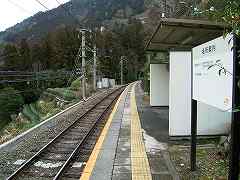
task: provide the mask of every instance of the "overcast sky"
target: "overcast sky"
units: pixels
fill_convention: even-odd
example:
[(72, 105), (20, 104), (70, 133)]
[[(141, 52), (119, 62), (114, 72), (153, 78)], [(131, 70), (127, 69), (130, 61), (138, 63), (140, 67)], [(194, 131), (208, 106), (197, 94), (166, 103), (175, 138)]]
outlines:
[[(0, 0), (0, 31), (2, 31), (9, 27), (10, 27), (24, 20), (24, 19), (33, 15), (40, 11), (46, 11), (46, 9), (39, 4), (38, 4), (36, 0)], [(59, 4), (55, 1), (57, 0), (38, 0), (43, 4), (50, 9), (52, 9), (58, 6)], [(64, 3), (70, 0), (58, 0), (59, 2)]]

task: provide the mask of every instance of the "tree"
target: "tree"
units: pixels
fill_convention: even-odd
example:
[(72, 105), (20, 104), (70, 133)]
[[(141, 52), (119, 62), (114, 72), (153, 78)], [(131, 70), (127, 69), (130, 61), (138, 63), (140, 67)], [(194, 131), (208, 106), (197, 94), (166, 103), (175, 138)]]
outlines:
[(41, 45), (42, 44), (35, 44), (31, 49), (31, 60), (33, 68), (34, 73), (35, 72), (39, 72), (39, 71), (43, 70), (42, 63), (43, 62), (45, 58), (43, 53), (43, 49)]
[[(205, 2), (206, 6), (205, 7), (205, 13), (213, 20), (226, 23), (229, 27), (231, 27), (230, 31), (238, 35), (240, 35), (240, 1), (238, 0), (209, 0), (211, 1)], [(229, 29), (227, 29), (226, 32), (227, 33), (229, 32)]]
[(26, 39), (22, 39), (20, 43), (19, 51), (20, 61), (21, 67), (19, 67), (21, 71), (22, 70), (30, 70), (32, 67), (32, 65), (30, 53), (30, 49)]
[(19, 65), (20, 60), (20, 56), (19, 56), (17, 47), (16, 46), (11, 44), (7, 44), (7, 46), (6, 44), (3, 51), (4, 57), (4, 65), (5, 69), (10, 70), (17, 70), (19, 68), (20, 64)]
[(55, 33), (56, 35), (54, 39), (55, 57), (55, 61), (59, 70), (60, 67), (60, 69), (65, 68), (63, 69), (71, 70), (73, 67), (76, 55), (77, 54), (80, 43), (80, 38), (78, 38), (78, 32), (73, 28), (69, 27), (65, 27), (65, 28), (59, 30)]
[(100, 63), (98, 67), (99, 71), (100, 71), (106, 76), (110, 78), (114, 78), (120, 81), (120, 62), (121, 56), (125, 56), (128, 61), (124, 61), (124, 76), (125, 82), (129, 82), (137, 80), (137, 76), (144, 66), (145, 62), (144, 44), (144, 40), (145, 36), (142, 24), (138, 21), (134, 19), (130, 19), (127, 25), (115, 23), (112, 30), (106, 30), (102, 33), (98, 33), (97, 38), (97, 45), (100, 49), (101, 55), (99, 59)]
[(121, 43), (124, 50), (124, 54), (125, 54), (128, 60), (127, 63), (127, 71), (126, 73), (128, 81), (133, 81), (137, 79), (137, 75), (143, 68), (146, 60), (145, 57), (144, 44), (145, 33), (144, 35), (143, 25), (139, 21), (134, 19), (130, 19), (129, 21), (129, 25), (125, 27), (120, 38), (121, 38)]
[(98, 50), (99, 48), (98, 55), (99, 53), (98, 64), (98, 71), (102, 73), (102, 75), (103, 75), (110, 78), (118, 79), (117, 74), (118, 76), (118, 72), (120, 72), (120, 58), (122, 54), (122, 49), (121, 45), (120, 40), (117, 34), (109, 30), (105, 30), (105, 31), (97, 33), (97, 41), (96, 39)]
[(8, 88), (1, 89), (0, 92), (0, 118), (3, 119), (3, 118), (8, 120), (12, 119), (9, 117), (13, 114), (17, 114), (21, 109), (24, 104), (24, 100), (20, 93), (16, 90), (10, 87), (6, 87)]
[(42, 62), (41, 62), (43, 66), (44, 69), (56, 69), (56, 64), (54, 62), (55, 53), (52, 43), (53, 45), (53, 39), (51, 34), (48, 34), (42, 41), (41, 45), (43, 56)]

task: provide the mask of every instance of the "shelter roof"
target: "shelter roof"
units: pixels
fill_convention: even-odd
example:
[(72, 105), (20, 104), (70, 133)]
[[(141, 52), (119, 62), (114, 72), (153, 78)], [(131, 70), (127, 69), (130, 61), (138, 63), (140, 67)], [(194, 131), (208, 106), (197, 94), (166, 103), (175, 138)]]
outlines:
[(190, 50), (194, 47), (216, 38), (222, 35), (224, 30), (227, 26), (224, 24), (210, 21), (202, 20), (183, 19), (169, 18), (162, 18), (160, 21), (158, 26), (155, 31), (146, 45), (145, 50), (148, 51), (159, 51), (182, 50)]

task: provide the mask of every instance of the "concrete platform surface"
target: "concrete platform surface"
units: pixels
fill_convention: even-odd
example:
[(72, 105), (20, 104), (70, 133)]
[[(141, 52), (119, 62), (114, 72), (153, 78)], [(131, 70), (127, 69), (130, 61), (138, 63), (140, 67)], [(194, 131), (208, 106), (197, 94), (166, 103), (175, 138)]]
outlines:
[(167, 151), (168, 135), (168, 109), (164, 108), (162, 109), (150, 108), (144, 100), (144, 94), (142, 90), (140, 82), (136, 82), (129, 85), (119, 98), (111, 114), (91, 155), (81, 176), (81, 180), (153, 180), (172, 180), (179, 179), (175, 170), (172, 165)]

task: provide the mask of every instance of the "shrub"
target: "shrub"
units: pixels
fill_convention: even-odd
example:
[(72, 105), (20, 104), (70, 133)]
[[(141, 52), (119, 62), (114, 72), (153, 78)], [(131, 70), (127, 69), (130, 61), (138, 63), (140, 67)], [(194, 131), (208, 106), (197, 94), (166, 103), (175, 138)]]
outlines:
[(20, 93), (16, 90), (10, 87), (8, 87), (0, 90), (0, 119), (4, 119), (6, 118), (10, 120), (10, 116), (13, 114), (16, 114), (20, 112), (24, 104), (24, 100)]
[(78, 91), (81, 87), (81, 79), (79, 78), (77, 79), (71, 83), (70, 89), (76, 91)]
[(25, 117), (26, 117), (32, 122), (37, 122), (40, 120), (40, 116), (39, 118), (38, 114), (35, 114), (35, 112), (33, 112), (30, 106), (31, 105), (24, 105), (23, 113)]
[(74, 93), (75, 92), (73, 92), (70, 90), (65, 90), (63, 93), (63, 98), (68, 101), (70, 101), (76, 98), (76, 97)]
[(50, 87), (47, 91), (61, 98), (62, 98), (67, 101), (70, 101), (76, 98), (76, 96), (72, 90), (63, 88), (57, 88), (51, 89)]
[(39, 98), (41, 94), (41, 93), (42, 92), (37, 89), (36, 89), (31, 92), (26, 92), (28, 91), (22, 93), (24, 100), (25, 104), (29, 104), (33, 102), (36, 102)]
[(51, 111), (53, 109), (55, 109), (55, 104), (52, 100), (52, 102), (39, 101), (38, 104), (39, 109), (41, 109), (41, 113), (45, 115)]

